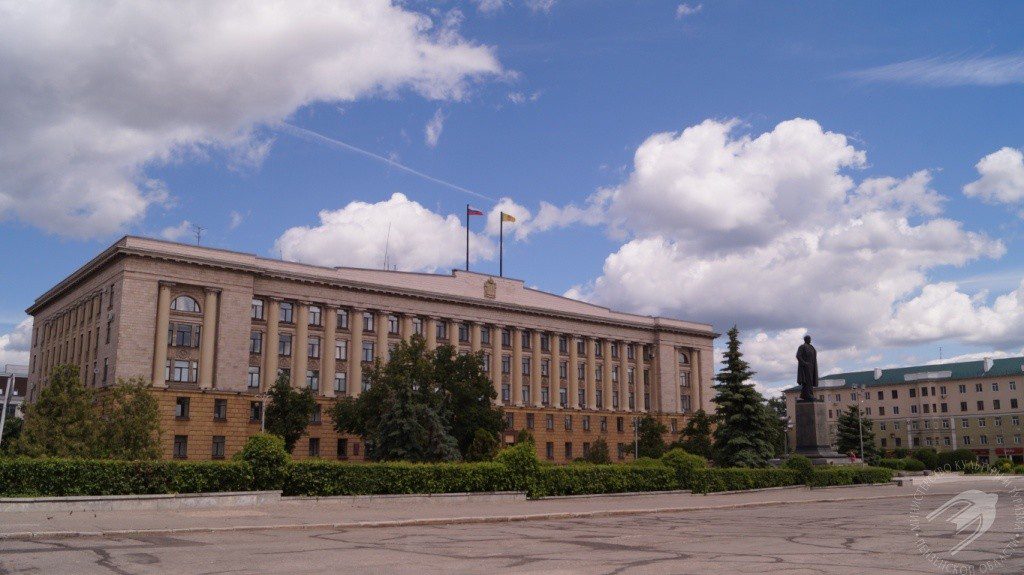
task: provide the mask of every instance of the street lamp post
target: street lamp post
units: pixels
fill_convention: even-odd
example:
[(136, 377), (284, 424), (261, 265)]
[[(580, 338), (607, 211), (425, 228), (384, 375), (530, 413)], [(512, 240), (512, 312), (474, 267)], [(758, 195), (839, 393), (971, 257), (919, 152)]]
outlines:
[(858, 396), (858, 408), (857, 412), (858, 418), (859, 438), (860, 444), (860, 454), (861, 462), (864, 463), (864, 453), (863, 422), (862, 410), (863, 412), (863, 399), (866, 387), (864, 383), (859, 385), (860, 393)]

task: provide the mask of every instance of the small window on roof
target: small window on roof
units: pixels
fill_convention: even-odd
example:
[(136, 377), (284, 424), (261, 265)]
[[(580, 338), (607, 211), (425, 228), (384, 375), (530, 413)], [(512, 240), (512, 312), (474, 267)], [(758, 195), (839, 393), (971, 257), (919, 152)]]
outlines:
[(185, 295), (180, 295), (171, 302), (171, 309), (177, 311), (199, 313), (200, 309), (198, 302), (192, 297)]

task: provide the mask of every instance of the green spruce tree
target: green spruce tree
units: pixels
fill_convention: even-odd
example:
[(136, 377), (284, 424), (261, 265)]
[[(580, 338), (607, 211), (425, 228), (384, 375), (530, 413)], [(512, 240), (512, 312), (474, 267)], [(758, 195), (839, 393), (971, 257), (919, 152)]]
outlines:
[(666, 446), (662, 436), (668, 431), (666, 426), (650, 415), (648, 415), (639, 420), (638, 425), (638, 437), (637, 441), (638, 453), (635, 455), (639, 458), (660, 458), (666, 450)]
[(878, 450), (876, 446), (872, 420), (861, 415), (858, 405), (850, 405), (848, 409), (840, 413), (837, 422), (837, 451), (844, 456), (852, 453), (860, 458), (861, 453), (861, 430), (863, 435), (864, 461), (873, 462), (878, 456)]
[(703, 409), (699, 409), (689, 418), (682, 432), (679, 440), (673, 443), (672, 448), (679, 447), (689, 453), (701, 456), (707, 459), (712, 459), (713, 452), (712, 433), (713, 418), (706, 413)]
[(97, 446), (98, 454), (104, 458), (128, 460), (139, 460), (158, 459), (161, 454), (160, 441), (159, 406), (156, 397), (151, 393), (147, 384), (140, 377), (128, 380), (119, 380), (117, 384), (98, 393), (96, 405), (99, 430)]
[(728, 333), (728, 348), (723, 354), (723, 368), (716, 376), (718, 384), (714, 386), (717, 393), (713, 401), (717, 404), (714, 452), (716, 463), (722, 466), (745, 467), (764, 467), (773, 454), (773, 431), (776, 425), (761, 394), (747, 381), (754, 375), (740, 350), (739, 329), (734, 326)]

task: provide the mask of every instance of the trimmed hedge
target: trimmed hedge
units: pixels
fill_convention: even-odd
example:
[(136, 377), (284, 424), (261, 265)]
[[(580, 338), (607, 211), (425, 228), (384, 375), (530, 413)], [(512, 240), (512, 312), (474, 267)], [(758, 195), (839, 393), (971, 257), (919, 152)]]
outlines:
[(925, 465), (920, 459), (909, 457), (904, 458), (891, 458), (881, 459), (877, 461), (875, 466), (900, 471), (907, 471), (916, 472), (925, 470)]
[(679, 489), (689, 489), (693, 490), (698, 477), (700, 477), (708, 468), (707, 460), (699, 455), (691, 454), (679, 448), (669, 450), (661, 458), (662, 463), (674, 470), (676, 475), (676, 482)]
[(662, 464), (647, 462), (640, 464), (578, 464), (540, 468), (538, 481), (540, 494), (549, 496), (636, 492), (673, 490), (678, 487), (675, 470)]
[(9, 497), (152, 494), (245, 491), (250, 489), (253, 481), (252, 468), (245, 462), (137, 461), (17, 458), (0, 460), (0, 496)]
[(815, 469), (806, 483), (811, 487), (821, 487), (862, 484), (885, 483), (892, 481), (893, 470), (887, 468), (875, 467), (845, 466), (835, 466), (831, 467)]
[(695, 475), (691, 490), (695, 493), (704, 493), (756, 489), (800, 485), (804, 483), (798, 470), (783, 468), (709, 468)]
[(480, 492), (505, 491), (518, 489), (513, 477), (504, 465), (489, 462), (471, 463), (449, 463), (423, 464), (398, 462), (367, 464), (311, 460), (290, 463), (283, 489), (284, 495), (328, 496), (345, 495), (410, 494)]

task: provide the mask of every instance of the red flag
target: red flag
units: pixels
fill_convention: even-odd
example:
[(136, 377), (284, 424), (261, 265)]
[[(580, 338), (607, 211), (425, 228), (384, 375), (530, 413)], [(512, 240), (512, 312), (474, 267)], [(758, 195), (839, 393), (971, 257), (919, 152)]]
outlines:
[(479, 216), (483, 216), (484, 212), (473, 207), (469, 206), (467, 206), (467, 216), (472, 216), (474, 215)]

